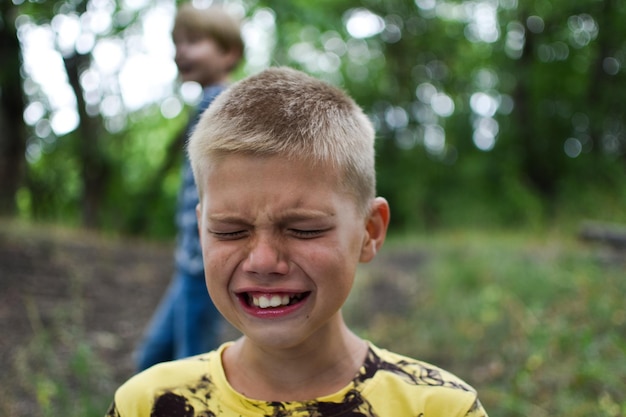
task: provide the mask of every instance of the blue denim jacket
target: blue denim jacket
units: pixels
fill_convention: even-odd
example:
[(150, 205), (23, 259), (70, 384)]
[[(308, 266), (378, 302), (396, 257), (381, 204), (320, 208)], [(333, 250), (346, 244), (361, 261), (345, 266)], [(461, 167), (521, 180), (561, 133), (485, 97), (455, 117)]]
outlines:
[[(182, 169), (182, 184), (178, 196), (176, 219), (176, 223), (178, 231), (175, 259), (177, 269), (191, 275), (199, 275), (199, 278), (204, 278), (204, 271), (195, 209), (199, 201), (196, 187), (187, 152), (185, 153)], [(188, 140), (201, 115), (215, 98), (226, 88), (222, 85), (206, 87), (203, 92), (203, 97), (197, 108), (196, 114), (187, 126), (186, 135)]]

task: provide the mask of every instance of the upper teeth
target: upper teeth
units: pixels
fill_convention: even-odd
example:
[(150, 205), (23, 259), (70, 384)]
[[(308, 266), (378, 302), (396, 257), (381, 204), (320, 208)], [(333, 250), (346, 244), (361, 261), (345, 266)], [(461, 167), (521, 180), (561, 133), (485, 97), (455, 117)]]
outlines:
[(252, 296), (252, 302), (254, 306), (262, 308), (277, 307), (283, 305), (288, 305), (290, 302), (290, 297), (286, 295), (281, 296), (279, 295), (261, 295), (259, 296)]

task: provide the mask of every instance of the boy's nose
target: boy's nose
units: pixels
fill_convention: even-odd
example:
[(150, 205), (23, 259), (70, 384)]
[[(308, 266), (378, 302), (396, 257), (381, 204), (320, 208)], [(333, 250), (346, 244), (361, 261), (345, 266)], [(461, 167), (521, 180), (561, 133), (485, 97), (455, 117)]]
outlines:
[(249, 251), (243, 265), (244, 271), (264, 275), (283, 275), (288, 273), (289, 266), (278, 238), (267, 236), (257, 236), (251, 240)]

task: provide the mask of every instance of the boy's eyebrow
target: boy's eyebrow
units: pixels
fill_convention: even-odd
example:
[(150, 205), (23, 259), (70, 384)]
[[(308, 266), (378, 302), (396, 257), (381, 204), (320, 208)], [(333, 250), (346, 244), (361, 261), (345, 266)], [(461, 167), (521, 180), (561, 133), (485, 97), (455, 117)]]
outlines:
[(333, 218), (337, 215), (335, 213), (330, 211), (316, 210), (297, 210), (288, 212), (283, 215), (279, 216), (280, 221), (285, 222), (291, 222), (311, 220), (326, 218)]

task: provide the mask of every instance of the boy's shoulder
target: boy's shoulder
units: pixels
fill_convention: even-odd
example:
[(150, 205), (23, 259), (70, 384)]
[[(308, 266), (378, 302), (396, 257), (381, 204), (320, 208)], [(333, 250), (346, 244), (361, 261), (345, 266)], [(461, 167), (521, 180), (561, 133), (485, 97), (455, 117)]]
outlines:
[(375, 372), (385, 372), (408, 381), (417, 386), (444, 387), (469, 392), (477, 392), (474, 388), (452, 373), (430, 363), (404, 355), (380, 348), (370, 343), (370, 350), (367, 358), (365, 362), (364, 370), (367, 374), (368, 368)]
[(190, 397), (194, 397), (201, 392), (209, 392), (213, 385), (209, 378), (210, 368), (214, 367), (216, 361), (220, 362), (220, 356), (226, 344), (216, 350), (203, 354), (191, 357), (158, 364), (128, 379), (116, 392), (113, 404), (109, 412), (109, 416), (115, 416), (123, 409), (122, 415), (147, 416), (160, 407), (176, 407), (177, 403), (185, 404)]
[(366, 395), (374, 402), (381, 402), (401, 399), (414, 404), (421, 404), (419, 411), (425, 415), (446, 416), (460, 415), (475, 416), (487, 416), (478, 399), (476, 391), (473, 387), (457, 376), (450, 372), (424, 361), (413, 358), (380, 348), (370, 343), (370, 349), (366, 360), (357, 381), (367, 382)]
[(430, 363), (384, 349), (376, 346), (370, 343), (370, 350), (365, 365), (365, 372), (369, 366), (374, 372), (378, 371), (387, 372), (407, 380), (416, 385), (424, 386), (445, 387), (470, 392), (475, 392), (475, 389), (454, 374)]

